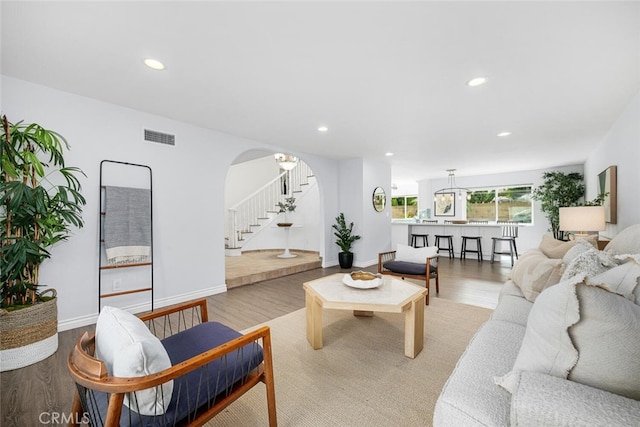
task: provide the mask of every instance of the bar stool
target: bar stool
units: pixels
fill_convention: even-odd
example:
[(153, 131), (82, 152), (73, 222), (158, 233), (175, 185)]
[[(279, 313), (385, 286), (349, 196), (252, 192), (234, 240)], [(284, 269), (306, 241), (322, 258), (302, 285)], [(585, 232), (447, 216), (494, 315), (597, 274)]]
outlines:
[[(461, 236), (462, 240), (461, 252), (460, 259), (466, 259), (466, 253), (476, 253), (478, 258), (478, 262), (483, 261), (482, 246), (482, 236)], [(476, 249), (467, 249), (467, 240), (471, 240), (476, 242)]]
[(411, 241), (410, 246), (417, 248), (418, 239), (422, 239), (423, 247), (429, 246), (428, 241), (428, 234), (416, 234), (412, 233), (411, 236)]
[[(435, 243), (434, 245), (438, 247), (439, 250), (447, 250), (450, 259), (455, 259), (454, 251), (453, 246), (453, 235), (448, 234), (450, 235), (434, 235), (435, 239)], [(440, 239), (447, 242), (447, 246), (441, 246), (440, 243)]]
[[(516, 244), (516, 239), (518, 236), (518, 225), (506, 225), (501, 228), (501, 237), (492, 237), (492, 246), (491, 263), (493, 263), (495, 255), (510, 255), (511, 259), (511, 265), (513, 268), (514, 262), (514, 253), (517, 260), (518, 256)], [(496, 242), (508, 242), (509, 246), (509, 250), (496, 250)]]

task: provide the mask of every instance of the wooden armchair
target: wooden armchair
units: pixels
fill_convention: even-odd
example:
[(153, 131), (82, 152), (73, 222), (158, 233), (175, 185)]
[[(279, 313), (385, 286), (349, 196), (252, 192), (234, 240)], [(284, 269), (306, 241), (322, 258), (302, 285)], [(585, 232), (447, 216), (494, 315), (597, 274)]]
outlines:
[(430, 280), (435, 278), (436, 288), (436, 293), (439, 293), (438, 257), (438, 254), (434, 257), (426, 257), (424, 263), (401, 261), (396, 261), (396, 251), (389, 251), (378, 254), (378, 273), (383, 274), (397, 276), (403, 279), (408, 278), (419, 280), (424, 280), (426, 285), (427, 293), (425, 300), (427, 306), (429, 303), (429, 296)]
[[(79, 339), (68, 359), (68, 369), (77, 386), (72, 409), (72, 423), (89, 423), (93, 426), (145, 425), (202, 425), (224, 409), (259, 382), (265, 383), (269, 421), (271, 427), (277, 426), (270, 329), (263, 327), (243, 335), (217, 322), (208, 322), (206, 299), (191, 302), (172, 306), (139, 316), (146, 326), (160, 341), (171, 361), (169, 367), (143, 376), (117, 377), (108, 372), (107, 363), (95, 357), (97, 341), (100, 347), (103, 338), (85, 332)], [(142, 393), (151, 394), (154, 401), (152, 414), (142, 406)]]

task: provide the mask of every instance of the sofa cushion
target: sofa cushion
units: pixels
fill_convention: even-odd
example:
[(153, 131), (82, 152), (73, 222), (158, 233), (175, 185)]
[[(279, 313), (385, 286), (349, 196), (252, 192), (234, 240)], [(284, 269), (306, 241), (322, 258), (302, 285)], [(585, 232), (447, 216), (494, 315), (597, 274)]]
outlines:
[(515, 264), (511, 273), (511, 278), (516, 285), (520, 288), (526, 299), (533, 302), (542, 291), (548, 287), (557, 284), (560, 280), (563, 266), (562, 259), (551, 259), (544, 255), (541, 250), (535, 249), (528, 251), (521, 256)]
[[(640, 399), (640, 358), (636, 357), (640, 345), (640, 307), (624, 296), (604, 289), (601, 285), (612, 276), (606, 272), (601, 275), (586, 280), (582, 274), (545, 290), (540, 295), (531, 309), (522, 346), (511, 372), (495, 381), (513, 393), (518, 371), (533, 371), (571, 380), (635, 399)], [(624, 281), (607, 285), (618, 291), (634, 283)]]
[(538, 373), (522, 371), (517, 382), (517, 386), (511, 401), (511, 426), (593, 426), (624, 427), (640, 425), (640, 401), (631, 399), (571, 381)]
[[(96, 324), (95, 340), (96, 346), (96, 357), (105, 362), (109, 375), (126, 378), (150, 375), (171, 367), (171, 361), (164, 347), (158, 338), (154, 336), (144, 323), (135, 315), (115, 307), (105, 306), (101, 311)], [(173, 382), (168, 382), (159, 387), (136, 392), (137, 405), (129, 403), (129, 396), (125, 397), (124, 404), (133, 408), (137, 406), (139, 413), (145, 415), (163, 414), (170, 403), (173, 386)]]
[(520, 296), (505, 294), (501, 298), (499, 303), (492, 314), (490, 319), (514, 323), (526, 327), (529, 313), (533, 304), (531, 302)]
[(509, 426), (509, 411), (511, 395), (500, 387), (495, 386), (492, 380), (493, 376), (509, 370), (515, 361), (526, 328), (513, 323), (491, 320), (481, 327), (472, 339), (444, 387), (436, 404), (433, 422), (434, 426)]
[(395, 261), (402, 261), (407, 262), (420, 263), (425, 264), (427, 258), (432, 258), (436, 256), (438, 252), (438, 247), (424, 247), (416, 248), (406, 245), (398, 244), (396, 250)]

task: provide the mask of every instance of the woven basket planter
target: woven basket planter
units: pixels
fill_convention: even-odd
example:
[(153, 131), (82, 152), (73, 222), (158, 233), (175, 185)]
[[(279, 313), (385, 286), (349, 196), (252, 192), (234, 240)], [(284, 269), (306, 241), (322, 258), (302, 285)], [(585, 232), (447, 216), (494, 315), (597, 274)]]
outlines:
[(46, 292), (53, 291), (54, 298), (48, 301), (39, 303), (29, 307), (9, 312), (5, 310), (0, 310), (0, 371), (6, 371), (16, 369), (30, 365), (40, 361), (55, 353), (58, 347), (57, 318), (57, 299), (55, 290), (50, 289)]

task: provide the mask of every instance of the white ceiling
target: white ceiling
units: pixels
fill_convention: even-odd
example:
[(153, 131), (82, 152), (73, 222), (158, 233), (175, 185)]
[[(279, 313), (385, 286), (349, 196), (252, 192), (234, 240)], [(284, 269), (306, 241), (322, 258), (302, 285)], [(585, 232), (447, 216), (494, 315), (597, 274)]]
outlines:
[[(582, 162), (594, 145), (600, 142), (631, 98), (640, 90), (640, 2), (483, 2), (399, 2), (211, 2), (151, 2), (20, 2), (2, 1), (2, 74), (287, 148), (336, 159), (359, 157), (391, 161), (394, 184), (434, 177), (446, 178), (445, 168), (458, 168), (458, 176), (541, 168)], [(141, 62), (149, 56), (165, 62), (165, 71), (148, 70)], [(478, 75), (488, 76), (488, 83), (473, 89), (464, 83)], [(511, 130), (510, 137), (497, 138), (497, 132)], [(316, 132), (319, 125), (329, 126), (327, 134)]]

